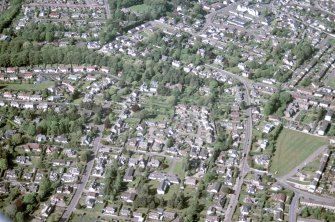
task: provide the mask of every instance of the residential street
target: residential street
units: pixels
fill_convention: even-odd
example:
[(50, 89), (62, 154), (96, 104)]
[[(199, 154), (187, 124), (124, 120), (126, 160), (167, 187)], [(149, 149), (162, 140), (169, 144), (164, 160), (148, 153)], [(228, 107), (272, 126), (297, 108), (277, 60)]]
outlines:
[(104, 125), (100, 125), (98, 126), (99, 130), (99, 134), (98, 136), (94, 141), (92, 150), (93, 154), (88, 162), (86, 166), (85, 172), (81, 178), (81, 180), (77, 189), (76, 190), (74, 195), (70, 203), (59, 221), (64, 222), (68, 221), (71, 215), (78, 203), (82, 195), (83, 191), (85, 188), (92, 171), (95, 157), (99, 149), (100, 145), (100, 143), (104, 129)]

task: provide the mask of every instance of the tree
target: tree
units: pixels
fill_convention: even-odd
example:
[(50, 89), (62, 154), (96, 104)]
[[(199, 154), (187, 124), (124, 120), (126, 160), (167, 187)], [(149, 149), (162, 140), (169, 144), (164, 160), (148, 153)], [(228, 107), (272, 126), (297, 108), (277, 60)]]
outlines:
[(81, 153), (80, 157), (82, 162), (83, 162), (87, 163), (89, 161), (91, 153), (90, 151), (85, 151)]
[(3, 170), (1, 171), (6, 170), (7, 170), (8, 166), (8, 162), (7, 159), (3, 158), (1, 158), (0, 161), (0, 170)]
[(24, 222), (25, 221), (24, 218), (24, 214), (21, 212), (17, 212), (15, 216), (16, 222)]
[(27, 205), (30, 204), (34, 204), (36, 201), (36, 193), (29, 193), (25, 195), (23, 199), (23, 203)]
[(41, 181), (39, 185), (38, 195), (40, 199), (44, 199), (51, 191), (51, 183), (49, 179), (45, 177), (41, 180)]

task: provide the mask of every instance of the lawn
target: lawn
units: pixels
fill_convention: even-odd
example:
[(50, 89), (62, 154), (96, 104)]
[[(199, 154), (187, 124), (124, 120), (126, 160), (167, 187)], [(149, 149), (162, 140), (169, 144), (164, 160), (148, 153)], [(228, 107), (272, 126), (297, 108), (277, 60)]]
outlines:
[(5, 90), (23, 91), (38, 91), (46, 89), (53, 86), (54, 84), (54, 83), (50, 81), (46, 81), (46, 82), (34, 84), (21, 84), (17, 83), (9, 84), (0, 84), (0, 88), (7, 89)]
[(331, 78), (327, 81), (329, 82), (326, 82), (326, 86), (327, 85), (332, 88), (335, 88), (335, 78)]
[(132, 10), (132, 11), (138, 14), (142, 14), (148, 11), (150, 11), (151, 7), (145, 4), (138, 4), (140, 5), (135, 5), (129, 8)]
[(278, 176), (282, 176), (286, 174), (291, 170), (302, 162), (310, 155), (316, 150), (323, 145), (328, 144), (327, 139), (319, 137), (306, 134), (292, 130), (287, 129), (283, 129), (278, 139), (275, 153), (271, 163), (271, 172), (273, 173), (277, 172), (276, 175)]

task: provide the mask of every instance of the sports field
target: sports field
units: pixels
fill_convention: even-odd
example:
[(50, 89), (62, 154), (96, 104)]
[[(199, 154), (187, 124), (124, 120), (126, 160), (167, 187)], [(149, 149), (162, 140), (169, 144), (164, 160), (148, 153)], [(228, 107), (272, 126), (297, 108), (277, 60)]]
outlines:
[(325, 145), (329, 142), (326, 140), (328, 139), (310, 135), (296, 131), (284, 128), (278, 138), (276, 149), (275, 153), (272, 159), (270, 172), (279, 176), (283, 176), (289, 172), (295, 167), (297, 166), (316, 150), (323, 145)]

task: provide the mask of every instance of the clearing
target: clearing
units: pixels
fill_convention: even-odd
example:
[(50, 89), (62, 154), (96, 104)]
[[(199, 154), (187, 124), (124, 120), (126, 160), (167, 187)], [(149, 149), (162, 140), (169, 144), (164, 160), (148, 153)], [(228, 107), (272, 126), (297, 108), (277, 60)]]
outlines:
[(277, 172), (276, 176), (283, 176), (289, 172), (303, 161), (316, 150), (320, 147), (327, 144), (328, 142), (326, 138), (319, 137), (310, 135), (296, 131), (284, 128), (278, 138), (276, 150), (273, 158), (272, 159), (271, 167), (270, 171), (273, 173)]
[(18, 83), (0, 84), (0, 88), (8, 90), (19, 91), (39, 91), (44, 90), (50, 87), (53, 87), (54, 85), (55, 84), (51, 81), (46, 81), (42, 83), (32, 84), (27, 84), (23, 83), (23, 84)]

